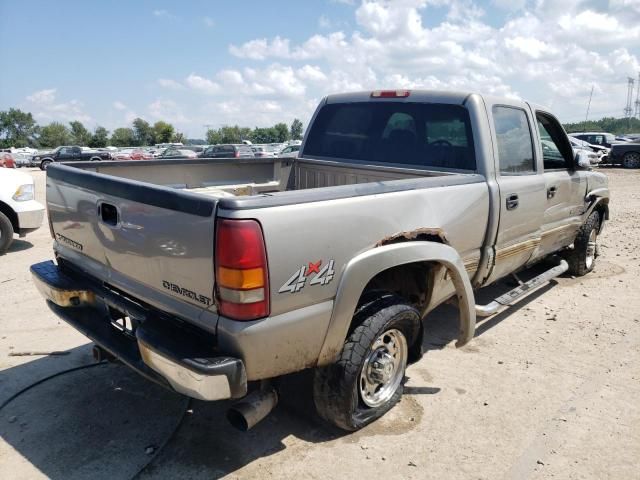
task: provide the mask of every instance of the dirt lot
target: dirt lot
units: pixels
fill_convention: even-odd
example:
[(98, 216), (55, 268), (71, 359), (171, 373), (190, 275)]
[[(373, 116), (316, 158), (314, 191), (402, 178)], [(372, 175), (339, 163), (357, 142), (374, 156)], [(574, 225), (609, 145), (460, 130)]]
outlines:
[[(456, 327), (454, 311), (446, 306), (430, 315), (424, 360), (409, 368), (404, 400), (382, 420), (352, 435), (329, 429), (283, 405), (249, 433), (237, 433), (224, 419), (227, 404), (197, 402), (166, 392), (119, 365), (103, 365), (67, 373), (36, 385), (0, 410), (0, 478), (110, 479), (151, 478), (380, 478), (493, 479), (562, 478), (625, 479), (640, 478), (640, 286), (640, 172), (608, 169), (612, 194), (611, 219), (601, 239), (601, 256), (594, 272), (583, 278), (560, 278), (512, 310), (478, 324), (477, 339), (458, 351), (453, 345)], [(0, 258), (0, 404), (22, 388), (56, 372), (92, 363), (88, 341), (50, 313), (31, 282), (28, 265), (51, 258), (51, 242), (47, 226), (14, 244), (8, 254)], [(33, 169), (39, 200), (44, 200), (44, 173)], [(485, 300), (512, 287), (506, 282), (481, 293)], [(15, 356), (18, 352), (59, 351), (63, 355)]]

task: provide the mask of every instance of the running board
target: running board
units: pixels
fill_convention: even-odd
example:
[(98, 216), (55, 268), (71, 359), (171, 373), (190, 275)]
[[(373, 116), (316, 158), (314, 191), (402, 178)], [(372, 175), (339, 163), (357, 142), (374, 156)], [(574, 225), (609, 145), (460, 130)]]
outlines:
[(476, 305), (475, 309), (477, 317), (487, 317), (496, 314), (517, 302), (522, 298), (552, 279), (566, 272), (569, 268), (568, 263), (562, 259), (558, 265), (537, 276), (502, 295), (486, 305)]

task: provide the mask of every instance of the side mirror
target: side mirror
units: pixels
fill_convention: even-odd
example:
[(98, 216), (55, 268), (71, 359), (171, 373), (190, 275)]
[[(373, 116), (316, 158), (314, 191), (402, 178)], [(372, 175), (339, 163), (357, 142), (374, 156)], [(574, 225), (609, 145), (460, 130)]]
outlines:
[(584, 150), (578, 150), (576, 153), (575, 158), (576, 166), (582, 169), (591, 169), (590, 153)]

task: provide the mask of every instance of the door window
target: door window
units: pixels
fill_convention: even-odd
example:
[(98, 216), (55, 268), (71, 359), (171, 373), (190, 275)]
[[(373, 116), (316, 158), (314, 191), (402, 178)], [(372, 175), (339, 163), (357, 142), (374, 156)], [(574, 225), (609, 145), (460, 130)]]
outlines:
[(572, 169), (573, 163), (573, 150), (561, 126), (556, 119), (547, 114), (537, 112), (536, 116), (540, 138), (543, 157), (544, 170)]
[(500, 173), (504, 175), (530, 174), (535, 173), (535, 167), (533, 151), (533, 143), (528, 119), (525, 111), (518, 108), (503, 106), (493, 106), (493, 115), (497, 142)]

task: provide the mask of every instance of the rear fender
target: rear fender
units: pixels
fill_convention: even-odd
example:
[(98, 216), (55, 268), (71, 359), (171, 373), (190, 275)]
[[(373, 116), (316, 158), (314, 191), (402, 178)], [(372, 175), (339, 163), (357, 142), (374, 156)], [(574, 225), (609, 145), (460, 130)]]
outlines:
[(441, 264), (447, 269), (455, 286), (460, 314), (460, 327), (456, 347), (463, 346), (473, 338), (475, 331), (475, 305), (472, 287), (463, 263), (456, 250), (449, 246), (440, 243), (419, 241), (387, 245), (372, 249), (352, 259), (347, 265), (340, 281), (328, 329), (317, 364), (324, 365), (334, 362), (341, 351), (359, 300), (366, 286), (375, 275), (392, 267), (410, 263), (427, 261)]

